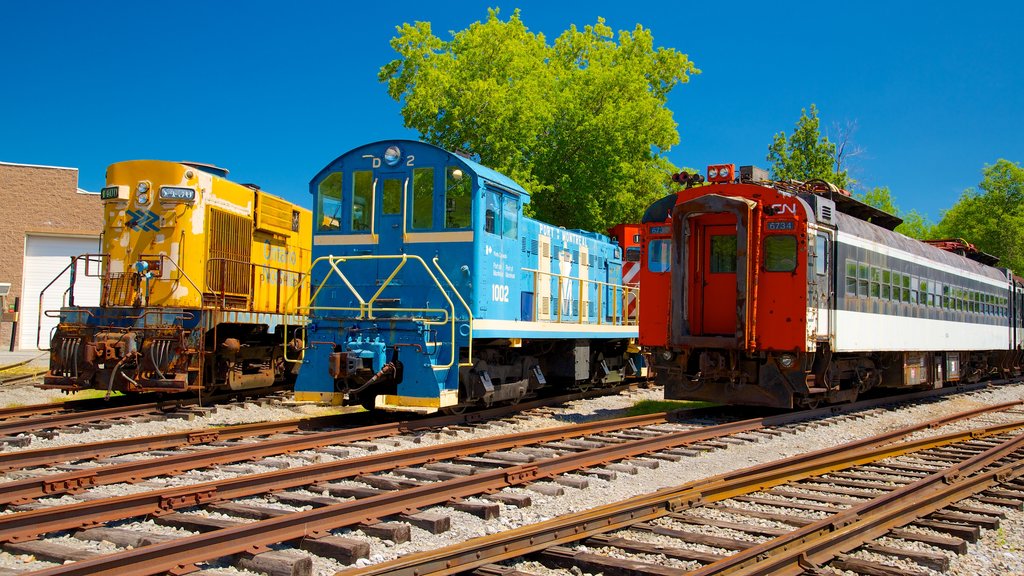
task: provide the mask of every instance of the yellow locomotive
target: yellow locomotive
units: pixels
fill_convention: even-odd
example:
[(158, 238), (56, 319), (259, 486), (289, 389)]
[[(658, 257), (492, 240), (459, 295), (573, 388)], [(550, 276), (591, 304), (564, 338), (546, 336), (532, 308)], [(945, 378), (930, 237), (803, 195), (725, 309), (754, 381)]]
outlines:
[[(77, 256), (67, 270), (70, 279), (62, 309), (46, 313), (61, 318), (52, 336), (50, 368), (41, 386), (72, 391), (88, 388), (130, 392), (242, 390), (267, 387), (292, 381), (291, 364), (284, 361), (286, 349), (306, 322), (297, 310), (308, 304), (308, 282), (303, 278), (310, 261), (311, 212), (252, 186), (227, 180), (227, 170), (203, 164), (143, 160), (115, 163), (107, 169), (107, 184), (100, 193), (105, 221), (100, 254)], [(74, 279), (83, 274), (101, 277), (100, 306), (94, 307), (74, 306)]]

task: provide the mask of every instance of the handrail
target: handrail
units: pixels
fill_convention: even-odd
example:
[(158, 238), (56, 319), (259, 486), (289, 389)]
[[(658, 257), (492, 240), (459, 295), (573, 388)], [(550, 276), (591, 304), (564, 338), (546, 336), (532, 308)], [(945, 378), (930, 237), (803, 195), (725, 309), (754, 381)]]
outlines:
[(72, 257), (71, 262), (41, 290), (38, 305), (37, 327), (36, 346), (39, 351), (50, 351), (50, 347), (45, 349), (40, 346), (40, 338), (42, 330), (42, 319), (44, 316), (43, 303), (45, 292), (73, 266), (76, 262), (75, 257)]
[[(310, 273), (306, 276), (312, 279), (312, 271), (320, 262), (326, 262), (331, 268), (313, 291), (308, 306), (298, 306), (296, 310), (307, 310), (311, 316), (316, 310), (331, 311), (343, 311), (358, 312), (356, 320), (371, 320), (375, 318), (374, 312), (397, 312), (422, 313), (442, 316), (441, 320), (429, 320), (423, 317), (423, 322), (428, 325), (451, 325), (451, 354), (447, 364), (432, 366), (433, 370), (447, 370), (455, 365), (458, 352), (455, 327), (456, 321), (454, 303), (441, 283), (426, 263), (420, 256), (411, 254), (385, 255), (323, 256), (314, 260), (309, 267)], [(448, 309), (428, 308), (375, 308), (374, 303), (409, 261), (415, 261), (419, 263), (448, 303)], [(398, 260), (395, 268), (372, 297), (367, 300), (362, 297), (338, 265), (353, 261), (380, 261), (382, 260)], [(338, 276), (341, 280), (352, 292), (359, 302), (359, 308), (345, 307), (315, 306), (316, 300), (329, 279), (334, 275)], [(293, 362), (298, 360), (289, 359), (286, 352), (286, 361)], [(304, 340), (303, 348), (307, 347)]]
[[(546, 276), (558, 279), (557, 292), (557, 297), (559, 301), (557, 319), (552, 320), (557, 323), (563, 323), (561, 302), (563, 280), (580, 282), (579, 292), (580, 312), (577, 320), (572, 321), (581, 324), (586, 324), (590, 322), (582, 322), (585, 315), (589, 320), (590, 314), (584, 314), (583, 305), (583, 292), (584, 284), (597, 286), (597, 305), (594, 316), (598, 325), (603, 324), (603, 313), (602, 309), (604, 288), (611, 288), (613, 295), (612, 322), (618, 323), (621, 317), (622, 325), (631, 326), (637, 325), (639, 320), (639, 299), (640, 288), (621, 284), (615, 284), (598, 280), (587, 279), (529, 268), (522, 268), (523, 271), (533, 273), (535, 281), (534, 295), (538, 293), (537, 288), (540, 276)], [(632, 314), (628, 314), (626, 304), (629, 295), (635, 295), (638, 309)], [(534, 298), (534, 318), (538, 318), (539, 306), (539, 298)], [(623, 301), (622, 314), (620, 315), (618, 295), (621, 291)]]
[(439, 273), (465, 308), (467, 313), (469, 331), (468, 336), (468, 357), (467, 362), (458, 364), (461, 367), (473, 367), (472, 359), (473, 343), (473, 323), (474, 319), (472, 311), (468, 304), (458, 291), (440, 266), (438, 260), (439, 257), (435, 256), (431, 261), (437, 269)]
[[(244, 295), (246, 300), (246, 308), (251, 311), (255, 311), (257, 269), (268, 271), (276, 273), (276, 283), (260, 280), (261, 285), (273, 285), (275, 294), (274, 313), (283, 314), (281, 297), (282, 287), (281, 280), (282, 274), (294, 274), (299, 282), (293, 287), (301, 294), (300, 286), (306, 273), (296, 270), (229, 258), (208, 258), (206, 269), (206, 282), (207, 288), (206, 293), (220, 294), (222, 307), (227, 308), (227, 303), (226, 277), (228, 264), (237, 264), (248, 267), (249, 285), (244, 294), (240, 292), (231, 292), (232, 297)], [(219, 292), (210, 289), (210, 276), (216, 262), (220, 262), (221, 282), (221, 288)]]

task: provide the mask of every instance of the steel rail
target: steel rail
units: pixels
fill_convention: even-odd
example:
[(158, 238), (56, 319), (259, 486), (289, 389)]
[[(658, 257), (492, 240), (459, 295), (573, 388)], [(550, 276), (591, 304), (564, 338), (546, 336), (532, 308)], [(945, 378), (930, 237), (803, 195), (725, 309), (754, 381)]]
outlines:
[[(45, 533), (142, 515), (166, 513), (174, 509), (244, 497), (284, 489), (337, 480), (414, 465), (525, 445), (609, 432), (667, 422), (663, 413), (535, 430), (524, 433), (478, 438), (416, 449), (372, 454), (364, 457), (292, 468), (179, 487), (162, 489), (0, 516), (0, 542), (30, 539)], [(667, 434), (661, 444), (669, 447), (758, 428), (762, 419), (754, 419), (705, 429)], [(152, 466), (161, 460), (172, 460), (171, 466), (159, 464), (161, 473), (176, 473), (184, 460), (196, 458), (197, 454), (185, 454), (183, 459), (176, 456), (115, 466), (118, 470), (117, 478), (142, 478), (142, 466)], [(332, 433), (338, 444), (366, 436), (365, 429)], [(380, 425), (379, 432), (389, 433), (396, 425)], [(587, 464), (596, 465), (609, 460), (590, 459)], [(498, 469), (495, 477), (504, 478), (504, 469)], [(485, 474), (475, 474), (472, 479), (481, 479)], [(617, 453), (622, 452), (618, 445), (613, 445)], [(622, 459), (621, 454), (611, 459)]]
[[(480, 472), (472, 475), (344, 502), (157, 544), (150, 545), (40, 571), (38, 575), (109, 575), (126, 576), (162, 573), (228, 554), (263, 551), (266, 545), (303, 538), (327, 536), (330, 530), (363, 523), (371, 523), (383, 517), (500, 489), (713, 437), (716, 432), (710, 428), (630, 441), (526, 464)], [(15, 522), (22, 534), (40, 534), (77, 525), (92, 525), (99, 519), (82, 513), (93, 502), (59, 508), (57, 514), (42, 510), (9, 515), (20, 518)], [(420, 462), (454, 457), (465, 453), (449, 444), (420, 451), (394, 452), (361, 459), (363, 473)], [(217, 482), (183, 488), (176, 495), (164, 494), (164, 503), (192, 505), (242, 496), (237, 491), (210, 489)], [(781, 465), (796, 473), (814, 469), (822, 461), (845, 461), (850, 445), (786, 459)], [(649, 512), (660, 515), (684, 505), (679, 490), (658, 491), (659, 498), (643, 497)], [(928, 427), (931, 421), (853, 443), (854, 446), (868, 447), (895, 440)], [(522, 444), (522, 437), (493, 437), (459, 443), (464, 447), (474, 443), (490, 450)], [(754, 430), (766, 420), (782, 420), (786, 415), (730, 423), (719, 427), (718, 434)], [(955, 438), (985, 436), (1024, 426), (1020, 423), (944, 436), (948, 444)], [(251, 490), (267, 491), (281, 488), (275, 485), (268, 486), (259, 475), (239, 479)], [(689, 488), (695, 502), (712, 495), (706, 479)], [(297, 469), (308, 485), (327, 478), (308, 472), (312, 467)], [(710, 484), (724, 494), (723, 487), (751, 480), (711, 480)], [(153, 512), (150, 504), (120, 511), (133, 516)], [(778, 482), (778, 463), (759, 467)], [(394, 465), (378, 468), (368, 465), (373, 458), (390, 459)], [(15, 530), (0, 531), (0, 540), (10, 540)], [(580, 534), (580, 528), (574, 520), (568, 529), (572, 535)], [(757, 479), (753, 485), (758, 489), (765, 487), (765, 479)], [(598, 528), (609, 526), (608, 519), (601, 519)], [(977, 415), (979, 410), (962, 413), (966, 417)], [(636, 522), (635, 515), (630, 513), (629, 522)], [(1003, 407), (1019, 405), (1016, 401)], [(931, 440), (937, 446), (943, 442)], [(69, 523), (68, 515), (76, 521)], [(864, 457), (867, 462), (876, 458)], [(420, 574), (418, 569), (409, 574)]]
[[(90, 487), (125, 482), (133, 482), (158, 476), (180, 474), (188, 470), (284, 454), (327, 446), (374, 439), (465, 422), (464, 416), (447, 416), (417, 421), (405, 421), (263, 441), (256, 443), (214, 448), (200, 452), (186, 452), (179, 454), (32, 478), (28, 478), (0, 484), (0, 504), (21, 504), (40, 497), (79, 492)], [(589, 425), (570, 426), (547, 430), (561, 430), (560, 437), (581, 434), (612, 431), (639, 426), (668, 422), (665, 413), (612, 421), (601, 421)], [(245, 426), (243, 431), (227, 430), (219, 436), (216, 431), (203, 430), (169, 435), (177, 439), (184, 437), (190, 441), (203, 442), (281, 430), (274, 422)], [(298, 469), (300, 479), (310, 472), (327, 473), (338, 468), (334, 463), (324, 463)], [(485, 447), (480, 445), (483, 439), (466, 448), (475, 452)], [(284, 478), (293, 478), (295, 474), (282, 474), (267, 481), (280, 481)], [(498, 409), (499, 415), (513, 412), (508, 409)], [(387, 467), (391, 467), (392, 458), (384, 458)], [(375, 463), (382, 455), (376, 455), (368, 460)], [(295, 429), (294, 420), (287, 429)]]
[(100, 422), (108, 418), (129, 417), (161, 411), (164, 408), (170, 408), (157, 403), (122, 406), (97, 410), (67, 412), (23, 420), (17, 420), (0, 422), (0, 433), (8, 435), (93, 422)]
[[(484, 565), (507, 560), (554, 546), (617, 530), (700, 505), (718, 501), (850, 467), (974, 438), (993, 436), (1024, 427), (1024, 422), (999, 425), (895, 444), (893, 442), (921, 430), (942, 424), (927, 422), (853, 442), (696, 481), (581, 512), (518, 528), (494, 535), (480, 537), (442, 549), (411, 554), (391, 561), (360, 569), (348, 570), (338, 573), (348, 576), (388, 575), (393, 576), (439, 576), (467, 571)], [(952, 418), (942, 418), (943, 423), (949, 423)]]
[[(148, 413), (164, 412), (207, 402), (213, 402), (238, 396), (238, 393), (213, 395), (204, 399), (184, 394), (178, 394), (158, 402), (136, 403), (136, 398), (132, 396), (120, 396), (113, 400), (105, 400), (96, 398), (75, 400), (70, 400), (62, 403), (22, 406), (0, 410), (0, 418), (8, 418), (33, 415), (59, 411), (60, 413), (34, 418), (5, 420), (0, 422), (0, 434), (10, 435), (98, 421), (105, 418), (126, 417)], [(282, 391), (285, 387), (272, 387), (258, 392), (264, 394)]]
[(41, 371), (31, 372), (29, 373), (17, 375), (5, 378), (0, 381), (0, 385), (4, 385), (11, 384), (18, 382), (35, 378), (43, 375), (47, 373), (46, 369)]
[(35, 404), (31, 405), (15, 406), (0, 408), (0, 419), (16, 418), (66, 410), (65, 402), (59, 402), (57, 403)]
[[(92, 487), (123, 482), (132, 482), (163, 475), (175, 475), (193, 469), (254, 459), (349, 442), (367, 440), (485, 418), (492, 418), (517, 412), (519, 407), (505, 406), (478, 413), (440, 417), (371, 426), (348, 430), (315, 433), (292, 438), (285, 438), (174, 455), (17, 480), (0, 484), (0, 504), (22, 504), (41, 497), (80, 492)], [(684, 416), (695, 416), (712, 411), (705, 408), (667, 414), (662, 413), (537, 431), (536, 434), (558, 434), (562, 438), (664, 423)], [(198, 443), (283, 430), (272, 423), (241, 425), (232, 429), (211, 429), (165, 435), (167, 443), (183, 439)], [(344, 466), (331, 462), (304, 467), (299, 479), (304, 482), (306, 473), (320, 473), (328, 475), (320, 481), (345, 477)], [(741, 425), (763, 426), (797, 421), (820, 413), (820, 410), (745, 421)], [(294, 474), (281, 471), (267, 473), (261, 477), (265, 482), (285, 488), (296, 486)], [(709, 429), (712, 438), (731, 433), (727, 424), (715, 429)], [(475, 453), (479, 451), (480, 444), (448, 445)], [(234, 479), (221, 482), (216, 488), (222, 494), (236, 483)], [(517, 435), (506, 437), (528, 443), (542, 441)], [(486, 449), (495, 449), (495, 440), (483, 440)], [(150, 491), (150, 504), (155, 506), (157, 499)], [(1000, 407), (978, 408), (979, 413)], [(115, 443), (122, 445), (133, 440), (127, 439)], [(370, 457), (367, 462), (372, 464), (377, 461)], [(20, 533), (13, 538), (25, 537)], [(1006, 407), (1017, 405), (1009, 402)]]
[(827, 563), (839, 554), (856, 548), (887, 534), (890, 530), (909, 523), (986, 489), (1024, 474), (1024, 462), (1018, 458), (1016, 462), (986, 471), (984, 469), (1024, 448), (1024, 435), (1018, 435), (965, 461), (955, 464), (910, 484), (806, 526), (690, 572), (689, 576), (732, 575), (755, 576), (799, 576), (808, 568)]
[[(343, 425), (352, 428), (371, 413), (356, 413), (306, 418), (285, 421), (257, 423), (182, 431), (152, 436), (145, 436), (32, 450), (25, 450), (0, 453), (0, 472), (34, 466), (42, 466), (86, 458), (96, 458), (141, 451), (169, 448), (301, 430), (315, 430), (322, 427)], [(393, 434), (425, 428), (465, 424), (489, 418), (497, 418), (525, 410), (557, 404), (585, 397), (607, 393), (607, 389), (546, 398), (516, 405), (509, 405), (456, 415), (447, 415), (405, 420), (392, 424), (397, 428)], [(328, 445), (338, 442), (332, 440), (333, 431), (308, 435), (301, 440), (314, 441), (321, 438), (329, 441), (319, 445)], [(203, 454), (192, 453), (191, 469), (204, 466)], [(71, 480), (77, 477), (75, 473), (47, 476), (51, 481), (60, 478)], [(8, 485), (0, 483), (0, 504), (12, 502), (11, 498), (5, 498), (4, 490)], [(371, 433), (366, 439), (387, 435), (367, 429)], [(279, 450), (277, 454), (314, 447)], [(690, 410), (687, 414), (697, 414), (707, 409)], [(619, 391), (622, 387), (614, 387), (612, 391)], [(209, 454), (216, 455), (215, 448)], [(50, 496), (56, 492), (45, 492)]]

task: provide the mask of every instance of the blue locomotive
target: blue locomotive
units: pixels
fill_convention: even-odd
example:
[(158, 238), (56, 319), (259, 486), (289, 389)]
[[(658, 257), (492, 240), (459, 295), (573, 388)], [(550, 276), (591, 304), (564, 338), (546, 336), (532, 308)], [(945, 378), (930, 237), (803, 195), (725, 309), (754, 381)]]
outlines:
[(472, 405), (519, 401), (544, 386), (579, 387), (618, 381), (642, 372), (635, 342), (638, 335), (636, 310), (623, 304), (636, 301), (636, 288), (622, 285), (622, 249), (604, 234), (559, 228), (522, 215), (530, 194), (511, 179), (468, 158), (419, 141), (388, 140), (361, 146), (336, 158), (310, 181), (315, 210), (308, 328), (302, 367), (296, 386), (296, 399), (335, 403), (352, 403), (385, 410), (419, 412), (458, 411)]

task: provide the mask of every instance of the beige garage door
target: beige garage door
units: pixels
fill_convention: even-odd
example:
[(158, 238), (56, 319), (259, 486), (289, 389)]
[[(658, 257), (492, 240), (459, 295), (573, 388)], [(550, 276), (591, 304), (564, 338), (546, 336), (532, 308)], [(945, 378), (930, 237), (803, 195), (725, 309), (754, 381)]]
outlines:
[[(40, 347), (49, 349), (49, 339), (59, 319), (43, 316), (40, 321), (39, 311), (40, 292), (64, 271), (62, 276), (48, 288), (43, 296), (42, 310), (57, 310), (67, 302), (67, 292), (70, 282), (69, 272), (65, 270), (71, 262), (71, 256), (98, 252), (98, 238), (58, 236), (28, 235), (26, 241), (22, 288), (19, 333), (19, 347), (23, 350), (35, 350), (37, 345), (37, 334)], [(95, 306), (99, 304), (100, 288), (100, 278), (86, 276), (84, 261), (79, 265), (74, 293), (74, 303), (79, 306)]]

